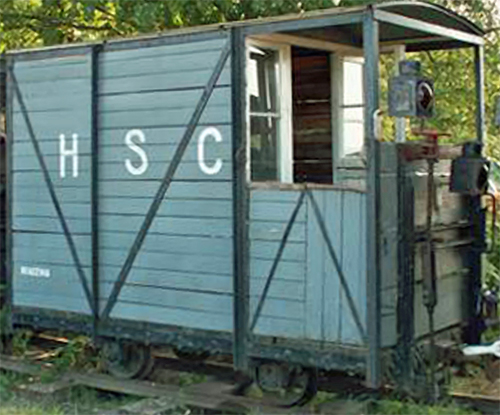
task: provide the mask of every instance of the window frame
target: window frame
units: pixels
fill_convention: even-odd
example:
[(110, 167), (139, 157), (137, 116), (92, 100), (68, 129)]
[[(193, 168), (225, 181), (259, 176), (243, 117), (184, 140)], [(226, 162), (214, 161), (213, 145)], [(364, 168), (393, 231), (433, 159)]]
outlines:
[[(251, 47), (276, 50), (278, 53), (278, 60), (279, 68), (277, 84), (278, 97), (277, 101), (278, 123), (277, 152), (277, 164), (278, 176), (276, 181), (282, 183), (293, 183), (293, 129), (292, 106), (292, 73), (291, 46), (283, 43), (259, 40), (251, 38), (247, 38), (245, 42), (245, 54), (246, 58), (245, 63), (246, 70), (245, 71), (246, 116), (247, 164), (246, 168), (247, 174), (247, 182), (252, 184), (251, 173), (251, 137), (250, 132), (251, 124), (250, 99), (248, 75), (248, 63), (250, 59)], [(254, 183), (262, 183), (257, 181)]]
[(365, 96), (364, 91), (365, 87), (364, 76), (362, 80), (363, 88), (363, 102), (359, 105), (344, 105), (344, 62), (350, 62), (364, 65), (363, 57), (347, 55), (333, 52), (330, 56), (331, 68), (331, 81), (332, 89), (331, 93), (332, 127), (333, 155), (332, 159), (333, 163), (333, 183), (338, 182), (342, 180), (339, 169), (346, 168), (354, 168), (361, 169), (366, 168), (364, 153), (365, 152), (364, 133), (363, 134), (363, 144), (360, 155), (354, 156), (344, 156), (344, 147), (346, 138), (344, 134), (344, 118), (343, 113), (345, 108), (365, 108), (366, 104), (364, 101)]

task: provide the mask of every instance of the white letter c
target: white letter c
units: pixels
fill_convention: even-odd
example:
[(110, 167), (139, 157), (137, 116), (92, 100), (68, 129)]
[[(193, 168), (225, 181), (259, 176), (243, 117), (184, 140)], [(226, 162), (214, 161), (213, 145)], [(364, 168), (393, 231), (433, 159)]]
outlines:
[(213, 136), (216, 142), (222, 142), (222, 136), (220, 132), (214, 127), (209, 127), (202, 131), (199, 137), (197, 150), (198, 156), (198, 160), (199, 166), (202, 172), (208, 175), (214, 175), (220, 172), (222, 165), (222, 161), (219, 157), (212, 166), (208, 166), (205, 162), (204, 157), (204, 147), (205, 141), (208, 136)]

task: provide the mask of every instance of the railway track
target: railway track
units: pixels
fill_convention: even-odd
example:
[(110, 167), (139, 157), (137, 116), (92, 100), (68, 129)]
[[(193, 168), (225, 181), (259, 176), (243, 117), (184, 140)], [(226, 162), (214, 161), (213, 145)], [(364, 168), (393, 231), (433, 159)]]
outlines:
[[(106, 374), (69, 371), (50, 384), (35, 383), (25, 386), (25, 392), (36, 394), (53, 393), (66, 388), (77, 386), (84, 386), (99, 390), (140, 397), (141, 400), (114, 413), (110, 411), (108, 415), (131, 414), (159, 414), (176, 407), (185, 407), (200, 410), (204, 413), (254, 413), (275, 414), (308, 413), (315, 412), (317, 408), (306, 406), (299, 408), (285, 408), (276, 403), (271, 397), (257, 398), (235, 395), (238, 386), (230, 362), (223, 359), (210, 359), (205, 362), (181, 360), (166, 353), (159, 353), (156, 357), (155, 370), (148, 380), (120, 380)], [(330, 375), (319, 377), (318, 390), (335, 393), (340, 397), (364, 396), (366, 401), (374, 400), (359, 379)], [(484, 414), (491, 415), (500, 413), (500, 398), (460, 393), (453, 393), (450, 397), (456, 403), (476, 410)], [(50, 370), (50, 365), (39, 361), (31, 361), (6, 355), (0, 355), (0, 369), (31, 375), (38, 375), (44, 370)], [(35, 358), (49, 354), (54, 345), (64, 342), (64, 338), (42, 337), (35, 340), (39, 353)], [(183, 377), (188, 374), (198, 376), (199, 383), (185, 384), (181, 387)], [(341, 405), (338, 414), (342, 413)]]

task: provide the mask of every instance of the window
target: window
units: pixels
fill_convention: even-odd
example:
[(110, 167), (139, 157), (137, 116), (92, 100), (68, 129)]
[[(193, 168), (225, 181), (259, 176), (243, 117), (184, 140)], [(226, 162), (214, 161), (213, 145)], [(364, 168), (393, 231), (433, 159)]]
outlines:
[(334, 54), (332, 57), (332, 70), (333, 88), (332, 92), (333, 102), (334, 135), (336, 168), (343, 167), (352, 167), (358, 165), (361, 167), (362, 154), (364, 146), (364, 99), (363, 76), (363, 58), (347, 57), (339, 56)]
[(353, 60), (344, 59), (342, 72), (343, 82), (342, 101), (340, 107), (342, 114), (340, 115), (343, 126), (343, 133), (341, 141), (340, 156), (342, 158), (356, 155), (360, 156), (363, 148), (364, 140), (364, 114), (363, 91), (363, 62), (361, 59)]
[(290, 48), (286, 46), (280, 46), (253, 41), (247, 45), (247, 69), (248, 123), (251, 181), (275, 181), (292, 182), (291, 165), (291, 106), (289, 101), (291, 85), (290, 66)]
[(329, 184), (359, 176), (365, 167), (363, 160), (364, 134), (364, 113), (363, 58), (349, 57), (325, 51), (276, 43), (272, 40), (250, 39), (246, 43), (247, 133), (248, 179), (253, 182), (279, 182), (283, 183), (306, 182)]

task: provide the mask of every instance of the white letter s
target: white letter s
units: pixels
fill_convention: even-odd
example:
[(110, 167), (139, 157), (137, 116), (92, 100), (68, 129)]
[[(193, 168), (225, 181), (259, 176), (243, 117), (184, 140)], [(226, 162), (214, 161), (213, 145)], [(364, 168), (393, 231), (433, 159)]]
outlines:
[(139, 146), (133, 142), (133, 138), (137, 137), (138, 141), (142, 143), (146, 142), (144, 133), (140, 129), (135, 129), (127, 132), (125, 138), (125, 142), (128, 147), (133, 151), (137, 153), (141, 160), (141, 166), (135, 167), (129, 159), (125, 159), (125, 164), (128, 171), (133, 175), (142, 175), (147, 169), (149, 164), (146, 152)]

